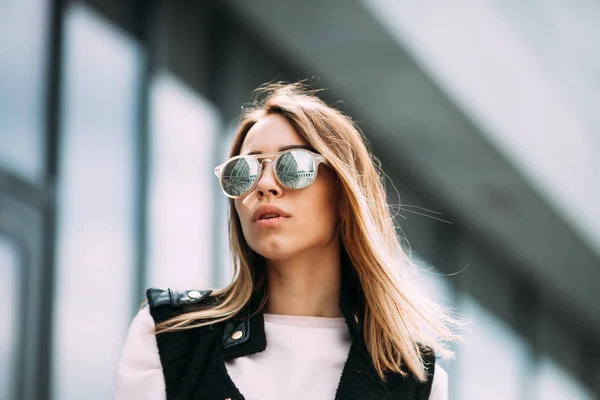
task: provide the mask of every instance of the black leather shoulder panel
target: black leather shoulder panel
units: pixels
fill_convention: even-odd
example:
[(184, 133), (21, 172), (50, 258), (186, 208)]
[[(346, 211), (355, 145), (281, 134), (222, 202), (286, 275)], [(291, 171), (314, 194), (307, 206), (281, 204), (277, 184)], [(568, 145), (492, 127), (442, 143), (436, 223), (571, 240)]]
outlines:
[(181, 291), (176, 289), (171, 288), (167, 289), (150, 288), (146, 291), (146, 295), (150, 308), (153, 309), (163, 306), (169, 306), (177, 308), (199, 304), (209, 296), (212, 292), (212, 290), (185, 290)]

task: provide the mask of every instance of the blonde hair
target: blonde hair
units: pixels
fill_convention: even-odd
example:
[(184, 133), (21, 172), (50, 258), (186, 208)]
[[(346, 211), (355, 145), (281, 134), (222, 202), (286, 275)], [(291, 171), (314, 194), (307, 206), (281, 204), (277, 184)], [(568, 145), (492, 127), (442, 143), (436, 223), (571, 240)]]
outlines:
[[(257, 100), (244, 110), (229, 156), (238, 155), (247, 133), (261, 117), (271, 114), (279, 114), (285, 117), (297, 131), (314, 149), (325, 157), (337, 175), (341, 187), (343, 211), (340, 228), (341, 241), (361, 286), (363, 298), (360, 313), (362, 318), (364, 340), (375, 368), (381, 378), (388, 372), (408, 374), (403, 365), (421, 382), (428, 378), (422, 355), (424, 345), (443, 357), (453, 356), (446, 344), (459, 338), (452, 329), (460, 323), (446, 310), (426, 297), (415, 281), (416, 266), (402, 250), (386, 197), (384, 175), (368, 151), (361, 131), (349, 117), (326, 104), (302, 84), (267, 84), (257, 90)], [(243, 235), (238, 215), (231, 199), (229, 226), (230, 244), (234, 265), (234, 278), (228, 286), (212, 293), (221, 298), (215, 305), (202, 310), (186, 313), (159, 324), (156, 328), (157, 333), (192, 328), (225, 321), (239, 313), (256, 293), (262, 293), (263, 306), (266, 301), (266, 276), (264, 259), (251, 250)]]

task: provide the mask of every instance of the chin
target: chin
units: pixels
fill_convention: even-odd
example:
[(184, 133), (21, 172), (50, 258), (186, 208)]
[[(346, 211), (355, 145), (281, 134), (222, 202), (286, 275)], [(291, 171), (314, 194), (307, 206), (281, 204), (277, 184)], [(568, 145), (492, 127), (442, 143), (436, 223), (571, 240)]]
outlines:
[(279, 260), (288, 259), (292, 257), (298, 253), (298, 249), (283, 243), (279, 243), (275, 241), (271, 241), (267, 242), (263, 241), (260, 245), (252, 246), (251, 247), (255, 252), (266, 259), (271, 260)]

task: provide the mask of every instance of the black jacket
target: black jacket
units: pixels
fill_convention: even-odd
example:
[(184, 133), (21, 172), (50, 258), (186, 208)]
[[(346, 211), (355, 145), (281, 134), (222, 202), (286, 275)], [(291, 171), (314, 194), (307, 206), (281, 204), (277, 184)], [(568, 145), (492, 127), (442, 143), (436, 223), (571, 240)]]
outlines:
[[(254, 298), (240, 315), (225, 322), (182, 331), (164, 333), (157, 335), (158, 348), (165, 379), (167, 399), (240, 400), (245, 399), (230, 379), (224, 361), (264, 351), (266, 347), (263, 313), (258, 310), (260, 302)], [(335, 396), (335, 400), (381, 400), (385, 399), (406, 400), (427, 400), (430, 394), (435, 365), (435, 354), (426, 348), (423, 354), (429, 375), (427, 383), (420, 383), (411, 375), (403, 377), (399, 374), (388, 374), (386, 382), (382, 381), (377, 374), (365, 346), (361, 331), (361, 324), (350, 299), (355, 297), (343, 290), (340, 305), (350, 332), (352, 343)], [(156, 324), (178, 315), (202, 307), (209, 306), (215, 299), (214, 295), (209, 297), (210, 291), (184, 291), (153, 289), (148, 289), (146, 293), (151, 314)]]

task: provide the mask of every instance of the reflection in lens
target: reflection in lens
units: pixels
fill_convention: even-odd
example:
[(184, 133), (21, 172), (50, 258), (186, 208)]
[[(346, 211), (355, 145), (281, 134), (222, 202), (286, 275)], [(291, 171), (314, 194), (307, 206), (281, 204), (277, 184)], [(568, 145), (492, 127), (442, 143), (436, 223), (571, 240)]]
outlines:
[(259, 165), (255, 160), (249, 157), (243, 157), (230, 161), (225, 167), (222, 176), (222, 185), (225, 192), (230, 195), (235, 196), (240, 196), (248, 192), (253, 185), (258, 173)]
[(282, 184), (287, 187), (299, 189), (304, 188), (313, 182), (316, 174), (315, 165), (316, 163), (314, 158), (310, 153), (303, 151), (288, 151), (279, 158), (276, 168), (277, 175)]

